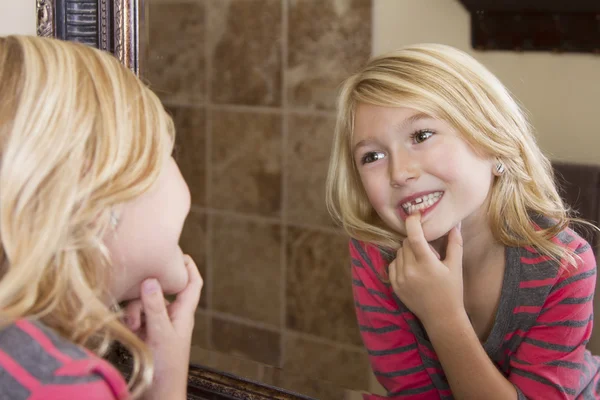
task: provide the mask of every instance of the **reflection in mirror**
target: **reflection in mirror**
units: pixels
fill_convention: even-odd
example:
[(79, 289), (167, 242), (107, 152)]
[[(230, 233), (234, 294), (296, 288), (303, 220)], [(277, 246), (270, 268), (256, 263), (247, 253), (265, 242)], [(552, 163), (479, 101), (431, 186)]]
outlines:
[[(596, 193), (597, 170), (572, 166), (568, 161), (599, 163), (595, 149), (574, 144), (590, 142), (586, 132), (593, 131), (592, 118), (574, 118), (575, 114), (590, 116), (598, 88), (598, 59), (592, 56), (473, 51), (470, 45), (470, 13), (456, 0), (439, 0), (432, 3), (353, 0), (340, 1), (294, 0), (148, 0), (148, 61), (145, 78), (173, 115), (178, 131), (178, 161), (190, 186), (194, 205), (182, 236), (182, 247), (196, 259), (207, 284), (198, 314), (192, 362), (320, 399), (360, 398), (360, 393), (385, 394), (375, 375), (384, 382), (396, 373), (377, 370), (378, 349), (370, 348), (376, 375), (363, 345), (355, 315), (347, 236), (330, 220), (324, 203), (325, 181), (335, 121), (335, 100), (341, 80), (364, 65), (369, 57), (408, 44), (424, 42), (445, 43), (466, 51), (492, 70), (527, 107), (540, 134), (541, 149), (568, 163), (553, 165), (566, 182), (562, 195), (588, 219), (598, 221), (598, 204), (582, 202), (578, 193)], [(503, 313), (511, 303), (499, 299), (505, 277), (501, 273), (494, 281), (498, 296), (484, 314), (492, 317), (481, 331), (494, 332), (496, 304)], [(556, 104), (540, 89), (550, 85), (566, 98), (574, 89), (588, 99), (565, 105)], [(565, 73), (581, 79), (563, 84), (555, 78)], [(560, 134), (567, 130), (579, 140), (565, 140)], [(573, 117), (556, 119), (556, 115), (564, 115), (564, 106)], [(593, 229), (587, 239), (595, 245), (596, 237)], [(362, 326), (363, 335), (378, 327)], [(593, 337), (588, 347), (600, 349)], [(422, 340), (428, 337), (420, 327)], [(579, 178), (585, 169), (588, 178)]]
[(191, 362), (320, 399), (343, 399), (349, 392), (370, 390), (374, 381), (356, 323), (353, 306), (347, 238), (332, 222), (324, 205), (324, 186), (334, 124), (336, 88), (344, 77), (364, 64), (371, 54), (371, 0), (336, 1), (235, 0), (231, 1), (147, 0), (148, 61), (145, 78), (172, 114), (178, 131), (176, 158), (191, 189), (193, 206), (184, 229), (181, 246), (194, 257), (206, 281), (198, 315)]

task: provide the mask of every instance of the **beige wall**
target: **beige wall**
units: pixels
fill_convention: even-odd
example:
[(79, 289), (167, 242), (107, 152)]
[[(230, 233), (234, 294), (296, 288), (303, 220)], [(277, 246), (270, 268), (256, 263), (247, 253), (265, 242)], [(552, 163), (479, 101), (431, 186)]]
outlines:
[(403, 45), (422, 42), (437, 42), (455, 46), (470, 53), (495, 73), (527, 109), (537, 133), (541, 147), (553, 159), (600, 164), (600, 129), (597, 121), (600, 110), (600, 56), (576, 54), (560, 55), (548, 53), (474, 52), (470, 45), (470, 16), (457, 0), (374, 0), (373, 20), (373, 53), (378, 54), (392, 50)]
[(36, 31), (36, 21), (35, 8), (36, 0), (0, 0), (0, 36), (12, 34), (23, 34), (34, 35)]

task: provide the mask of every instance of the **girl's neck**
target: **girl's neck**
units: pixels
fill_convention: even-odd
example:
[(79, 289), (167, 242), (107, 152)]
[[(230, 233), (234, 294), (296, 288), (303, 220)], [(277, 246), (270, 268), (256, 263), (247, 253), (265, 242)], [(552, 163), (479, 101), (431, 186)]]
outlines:
[[(492, 260), (497, 260), (499, 256), (503, 258), (504, 250), (504, 245), (495, 239), (485, 216), (477, 216), (473, 215), (462, 221), (461, 233), (463, 240), (463, 276), (475, 275), (486, 269), (486, 266), (493, 265)], [(431, 243), (443, 260), (446, 257), (447, 235)]]

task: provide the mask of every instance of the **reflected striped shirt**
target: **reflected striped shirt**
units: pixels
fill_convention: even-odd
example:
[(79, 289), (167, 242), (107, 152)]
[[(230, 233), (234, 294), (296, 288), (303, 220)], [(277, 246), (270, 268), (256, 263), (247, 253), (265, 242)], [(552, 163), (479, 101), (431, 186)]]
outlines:
[[(593, 322), (593, 298), (596, 281), (596, 264), (593, 252), (588, 243), (571, 230), (564, 230), (554, 239), (555, 243), (575, 250), (580, 258), (577, 268), (562, 266), (531, 248), (506, 248), (506, 268), (496, 321), (488, 338), (483, 345), (486, 353), (508, 380), (516, 387), (519, 400), (528, 399), (600, 399), (599, 358), (590, 354), (586, 347), (591, 335)], [(362, 338), (368, 352), (371, 365), (378, 380), (388, 393), (387, 398), (419, 400), (440, 399), (454, 399), (441, 365), (422, 325), (394, 293), (391, 286), (380, 279), (392, 259), (375, 246), (352, 239), (350, 246), (355, 307)]]

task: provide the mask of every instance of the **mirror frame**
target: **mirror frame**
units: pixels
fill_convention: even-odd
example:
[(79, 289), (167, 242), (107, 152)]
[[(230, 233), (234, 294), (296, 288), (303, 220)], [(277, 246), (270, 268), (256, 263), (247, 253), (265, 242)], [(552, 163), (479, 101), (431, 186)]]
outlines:
[[(37, 36), (56, 38), (63, 40), (80, 42), (111, 53), (124, 65), (140, 77), (144, 64), (140, 59), (144, 59), (143, 41), (140, 37), (145, 38), (144, 32), (145, 0), (36, 0), (37, 23)], [(196, 364), (190, 364), (188, 378), (188, 400), (229, 400), (233, 399), (264, 400), (274, 399), (281, 400), (314, 400), (309, 397), (293, 393), (289, 391), (239, 377)], [(107, 357), (127, 379), (132, 367), (132, 360), (126, 350), (117, 344)]]
[(140, 74), (140, 21), (143, 21), (143, 0), (36, 0), (37, 24), (37, 36), (52, 37), (64, 40), (81, 42), (86, 44), (111, 53), (124, 65), (138, 75)]

